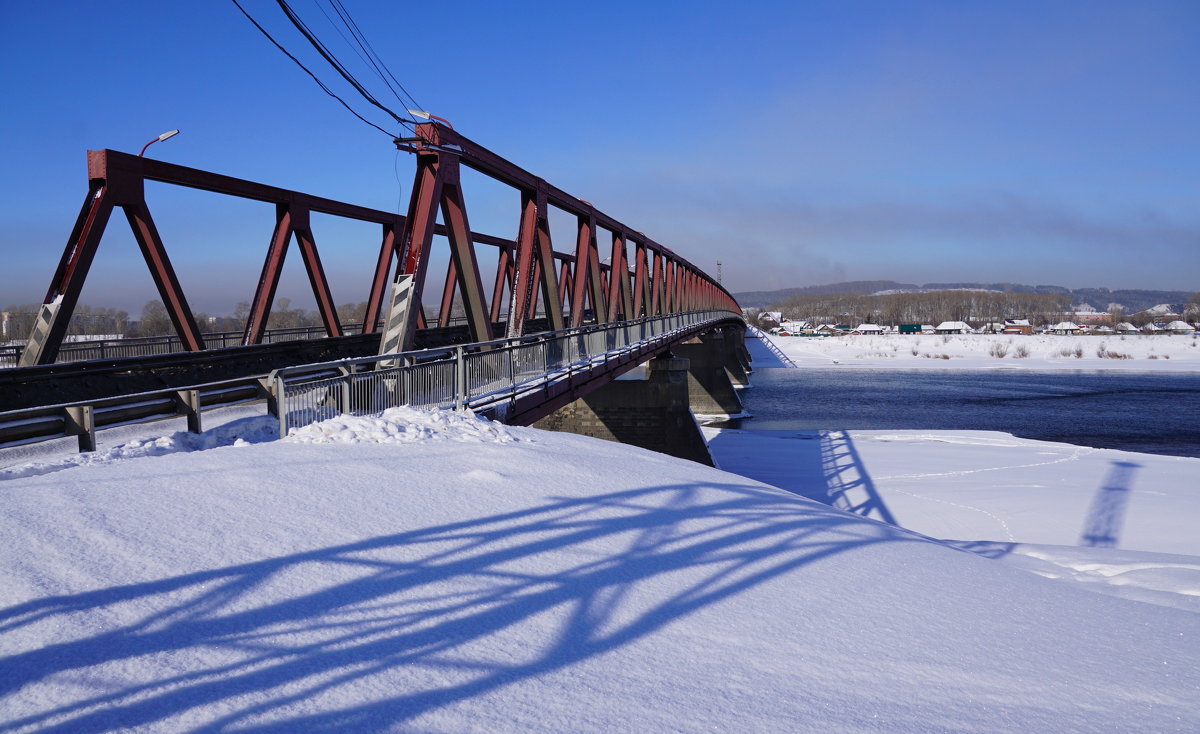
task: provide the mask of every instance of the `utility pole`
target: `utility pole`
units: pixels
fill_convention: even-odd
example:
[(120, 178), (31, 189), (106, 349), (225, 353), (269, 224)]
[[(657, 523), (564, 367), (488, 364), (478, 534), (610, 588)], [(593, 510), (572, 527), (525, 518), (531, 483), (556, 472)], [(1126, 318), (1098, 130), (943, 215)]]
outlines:
[(717, 277), (716, 277), (718, 285), (723, 285), (723, 265), (721, 261), (717, 261)]

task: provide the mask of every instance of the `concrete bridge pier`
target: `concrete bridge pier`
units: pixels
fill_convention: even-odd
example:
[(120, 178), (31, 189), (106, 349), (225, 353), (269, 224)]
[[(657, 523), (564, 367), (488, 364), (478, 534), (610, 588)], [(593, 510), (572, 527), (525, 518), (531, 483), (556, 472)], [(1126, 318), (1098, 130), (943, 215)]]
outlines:
[(725, 357), (725, 367), (730, 380), (736, 386), (749, 387), (749, 375), (752, 371), (750, 355), (745, 345), (745, 329), (737, 327), (721, 329), (728, 346)]
[(537, 428), (574, 433), (628, 444), (713, 466), (713, 461), (690, 407), (689, 390), (691, 381), (688, 360), (674, 357), (658, 357), (646, 363), (646, 379), (615, 380), (532, 424)]
[(749, 384), (744, 367), (740, 363), (737, 351), (736, 337), (731, 339), (724, 330), (717, 329), (671, 348), (676, 356), (689, 360), (689, 398), (693, 412), (705, 415), (739, 415), (745, 411), (733, 383)]

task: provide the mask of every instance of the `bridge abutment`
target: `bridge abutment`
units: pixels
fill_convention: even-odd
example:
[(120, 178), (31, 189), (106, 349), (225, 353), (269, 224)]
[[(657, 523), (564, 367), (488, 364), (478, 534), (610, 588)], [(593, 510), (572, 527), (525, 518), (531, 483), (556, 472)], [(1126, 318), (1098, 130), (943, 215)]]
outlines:
[(717, 329), (671, 348), (676, 356), (687, 359), (690, 364), (688, 374), (690, 407), (697, 413), (705, 415), (738, 415), (744, 412), (741, 401), (734, 386), (735, 382), (748, 383), (746, 372), (739, 360), (736, 346), (724, 330)]
[(689, 394), (691, 381), (688, 360), (675, 357), (658, 357), (647, 362), (646, 379), (616, 380), (569, 404), (533, 424), (536, 428), (574, 433), (628, 444), (709, 465), (714, 465), (705, 441), (690, 407)]

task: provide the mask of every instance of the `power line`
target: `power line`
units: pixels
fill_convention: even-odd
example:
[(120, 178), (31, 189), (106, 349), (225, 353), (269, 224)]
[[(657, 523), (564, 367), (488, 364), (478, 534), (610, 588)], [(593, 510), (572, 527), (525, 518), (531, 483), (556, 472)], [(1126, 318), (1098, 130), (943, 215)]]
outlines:
[[(332, 9), (340, 24), (333, 19), (318, 0), (313, 0), (314, 3), (346, 43), (374, 72), (387, 87), (394, 97), (407, 109), (421, 109), (420, 105), (398, 80), (381, 57), (374, 49), (370, 42), (340, 0), (326, 0), (325, 3)], [(343, 31), (343, 27), (349, 34), (349, 39)]]
[(240, 4), (237, 0), (232, 0), (233, 3), (252, 24), (274, 45), (313, 79), (322, 90), (338, 101), (352, 114), (363, 122), (385, 134), (390, 138), (395, 138), (394, 134), (368, 120), (351, 107), (345, 100), (331, 90), (310, 70), (270, 35)]
[(403, 94), (405, 99), (400, 99), (409, 109), (424, 109), (394, 75), (383, 60), (375, 50), (369, 41), (340, 0), (329, 0), (330, 4), (334, 7), (354, 36), (364, 44), (369, 55), (376, 59), (379, 64)]
[(392, 110), (377, 100), (344, 66), (315, 35), (299, 17), (285, 0), (275, 0), (280, 8), (296, 28), (309, 42), (320, 55), (366, 100), (374, 106), (386, 112), (397, 122), (411, 128), (412, 121), (401, 117)]

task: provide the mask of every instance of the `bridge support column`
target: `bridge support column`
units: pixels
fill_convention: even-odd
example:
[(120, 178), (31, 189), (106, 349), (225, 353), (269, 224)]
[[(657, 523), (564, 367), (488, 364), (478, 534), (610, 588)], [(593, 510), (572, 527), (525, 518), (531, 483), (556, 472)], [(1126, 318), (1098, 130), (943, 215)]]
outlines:
[(701, 415), (738, 415), (745, 412), (730, 375), (730, 365), (736, 365), (741, 374), (741, 378), (745, 380), (745, 372), (741, 369), (734, 346), (722, 330), (715, 330), (690, 341), (672, 346), (672, 351), (676, 356), (685, 358), (690, 361), (689, 376), (689, 397), (692, 410)]
[(736, 386), (745, 387), (749, 385), (749, 374), (752, 372), (749, 355), (744, 343), (745, 335), (744, 329), (736, 328), (727, 328), (721, 330), (728, 346), (725, 355), (725, 368), (731, 382)]
[(712, 466), (713, 462), (702, 434), (689, 407), (688, 359), (661, 357), (647, 362), (647, 379), (631, 380), (616, 380), (582, 398), (576, 400), (533, 424), (536, 428), (574, 433), (633, 445)]

